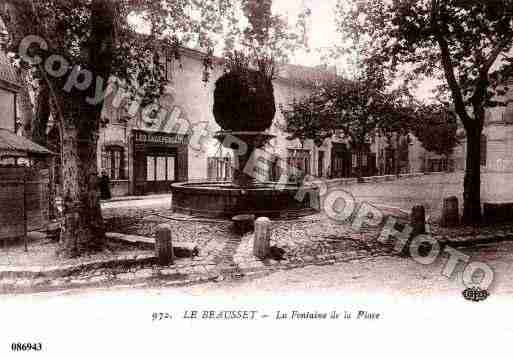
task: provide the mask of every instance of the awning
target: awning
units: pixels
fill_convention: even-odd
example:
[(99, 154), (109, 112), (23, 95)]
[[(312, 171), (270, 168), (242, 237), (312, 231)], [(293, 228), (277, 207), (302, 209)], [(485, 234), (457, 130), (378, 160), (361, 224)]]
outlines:
[(24, 137), (18, 136), (12, 132), (6, 129), (0, 129), (0, 156), (5, 157), (5, 156), (16, 157), (46, 156), (53, 155), (54, 153), (42, 146), (35, 143), (28, 139)]

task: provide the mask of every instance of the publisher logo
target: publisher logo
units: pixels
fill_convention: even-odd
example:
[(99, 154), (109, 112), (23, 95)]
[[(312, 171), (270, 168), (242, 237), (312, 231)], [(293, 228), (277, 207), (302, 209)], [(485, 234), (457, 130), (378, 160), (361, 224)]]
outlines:
[(489, 292), (486, 290), (481, 289), (477, 287), (471, 287), (473, 288), (468, 288), (464, 290), (462, 294), (465, 299), (469, 301), (478, 302), (486, 300), (489, 296)]

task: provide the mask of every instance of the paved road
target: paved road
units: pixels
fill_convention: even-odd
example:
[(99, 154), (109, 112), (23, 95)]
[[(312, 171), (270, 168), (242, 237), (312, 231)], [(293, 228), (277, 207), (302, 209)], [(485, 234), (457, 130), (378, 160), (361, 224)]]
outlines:
[[(445, 257), (429, 266), (424, 266), (409, 259), (397, 257), (380, 257), (356, 260), (323, 267), (314, 266), (279, 272), (263, 277), (233, 281), (214, 282), (186, 287), (137, 287), (123, 286), (0, 297), (0, 316), (4, 324), (4, 336), (8, 341), (23, 340), (42, 340), (47, 350), (38, 356), (45, 358), (61, 357), (72, 352), (76, 358), (105, 357), (161, 357), (163, 353), (187, 357), (317, 357), (400, 357), (433, 358), (433, 356), (474, 358), (481, 357), (503, 357), (509, 351), (513, 329), (513, 313), (510, 308), (513, 291), (513, 243), (501, 243), (465, 250), (472, 259), (488, 263), (495, 271), (495, 284), (491, 289), (491, 296), (483, 303), (471, 303), (462, 298), (461, 274), (449, 280), (441, 274)], [(444, 196), (458, 194), (461, 190), (461, 179), (449, 175), (428, 177), (382, 184), (356, 185), (348, 188), (358, 199), (408, 209), (420, 201), (428, 204), (435, 212)], [(381, 314), (381, 320), (372, 322), (351, 322), (279, 321), (274, 319), (278, 310), (357, 312), (361, 310)], [(238, 322), (196, 321), (183, 319), (185, 310), (256, 310), (270, 314), (270, 318), (256, 323)], [(161, 208), (169, 206), (169, 198), (105, 203), (102, 208), (120, 208), (136, 206)], [(174, 316), (172, 321), (152, 322), (152, 312), (169, 312)], [(0, 342), (0, 357), (10, 357), (5, 345)]]
[[(407, 179), (402, 179), (389, 182), (345, 185), (340, 189), (350, 192), (358, 202), (366, 201), (374, 204), (392, 206), (408, 211), (415, 205), (420, 204), (425, 205), (428, 213), (435, 218), (440, 215), (443, 198), (456, 195), (460, 198), (461, 205), (461, 194), (463, 190), (463, 173), (453, 173), (451, 174), (437, 174)], [(156, 197), (126, 200), (102, 203), (102, 208), (106, 209), (136, 207), (171, 208), (171, 194)]]
[[(460, 298), (461, 292), (465, 287), (462, 283), (461, 272), (450, 279), (444, 277), (441, 273), (447, 261), (448, 255), (443, 255), (440, 260), (429, 266), (419, 264), (408, 258), (392, 257), (382, 257), (359, 260), (328, 266), (312, 266), (294, 270), (278, 272), (262, 278), (239, 282), (214, 283), (186, 288), (183, 292), (193, 294), (202, 293), (226, 295), (237, 295), (243, 293), (269, 295), (298, 293), (309, 294), (316, 294), (328, 291), (343, 292), (348, 294), (406, 296), (418, 298), (425, 298), (441, 296)], [(466, 254), (470, 255), (472, 261), (482, 261), (490, 265), (495, 270), (495, 284), (491, 290), (494, 296), (503, 297), (513, 297), (513, 243), (503, 243), (463, 250)]]
[[(513, 244), (501, 244), (473, 249), (467, 252), (476, 260), (486, 261), (496, 269), (497, 279), (490, 298), (482, 303), (470, 303), (461, 297), (462, 286), (458, 279), (450, 280), (440, 275), (441, 265), (423, 266), (408, 259), (384, 257), (320, 267), (315, 266), (281, 272), (253, 280), (213, 283), (177, 288), (138, 288), (121, 287), (1, 297), (0, 315), (4, 324), (4, 337), (8, 342), (17, 340), (44, 341), (47, 351), (38, 355), (44, 358), (64, 357), (65, 353), (74, 353), (75, 358), (89, 358), (93, 356), (161, 357), (166, 353), (187, 357), (278, 357), (361, 357), (430, 358), (441, 353), (443, 357), (501, 357), (508, 351), (513, 333), (513, 313), (510, 308), (513, 291)], [(255, 322), (185, 319), (185, 311), (208, 311), (235, 310), (254, 310), (270, 316), (266, 319), (260, 318)], [(291, 314), (294, 309), (300, 312), (351, 312), (353, 317), (352, 321), (277, 320), (278, 312)], [(380, 320), (354, 320), (359, 311), (380, 314)], [(151, 319), (154, 312), (170, 313), (173, 319), (155, 322)], [(0, 354), (11, 354), (1, 342)]]
[[(440, 217), (444, 197), (457, 196), (459, 200), (461, 213), (463, 203), (462, 198), (464, 173), (459, 171), (454, 173), (433, 174), (420, 177), (396, 180), (390, 182), (347, 185), (343, 189), (351, 193), (359, 201), (366, 201), (376, 204), (383, 204), (400, 208), (409, 211), (413, 206), (421, 204), (425, 206), (428, 214), (435, 219)], [(513, 173), (483, 173), (481, 177), (481, 196), (482, 202), (513, 202)]]
[(141, 207), (164, 208), (168, 209), (171, 208), (171, 194), (164, 194), (166, 195), (152, 197), (148, 198), (133, 199), (127, 200), (119, 200), (107, 202), (103, 202), (101, 205), (102, 209), (110, 209), (119, 208), (136, 207), (141, 208)]
[[(429, 298), (442, 296), (460, 299), (462, 291), (465, 287), (462, 282), (461, 273), (462, 267), (458, 267), (454, 276), (449, 279), (442, 275), (442, 270), (447, 263), (448, 254), (442, 254), (434, 264), (426, 266), (415, 262), (411, 258), (397, 257), (378, 257), (354, 260), (333, 265), (317, 266), (313, 265), (298, 269), (286, 270), (257, 278), (229, 281), (213, 282), (186, 287), (130, 289), (131, 293), (137, 293), (151, 296), (169, 294), (191, 295), (195, 296), (201, 294), (229, 296), (249, 295), (286, 295), (295, 294), (314, 295), (327, 292), (342, 292), (349, 295), (360, 295), (369, 296), (378, 295), (420, 298)], [(465, 254), (469, 255), (472, 262), (478, 261), (486, 263), (492, 267), (495, 273), (494, 284), (490, 290), (493, 297), (513, 297), (513, 243), (504, 243), (461, 249)], [(121, 295), (129, 287), (125, 285), (109, 288), (81, 289), (39, 294), (43, 296), (79, 295), (89, 292), (101, 293), (102, 291), (111, 292), (113, 296)]]

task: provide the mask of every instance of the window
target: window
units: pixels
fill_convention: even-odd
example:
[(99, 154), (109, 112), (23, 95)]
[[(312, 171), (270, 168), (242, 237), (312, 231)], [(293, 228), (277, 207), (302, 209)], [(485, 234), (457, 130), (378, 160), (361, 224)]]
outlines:
[(14, 94), (10, 92), (0, 89), (0, 128), (7, 129), (11, 131), (15, 131), (16, 113), (15, 106), (16, 98)]
[(174, 181), (175, 179), (175, 158), (173, 157), (167, 157), (167, 180), (170, 181)]
[(124, 160), (124, 149), (119, 146), (108, 146), (105, 151), (105, 157), (103, 167), (107, 173), (111, 180), (125, 180)]
[(155, 181), (155, 157), (149, 156), (147, 158), (147, 181)]
[(311, 155), (309, 150), (297, 149), (289, 149), (288, 152), (287, 165), (289, 166), (289, 170), (294, 178), (300, 178), (310, 174), (310, 161)]
[(486, 166), (487, 162), (487, 138), (485, 135), (481, 135), (480, 154), (480, 162), (481, 166)]
[(368, 163), (368, 153), (364, 152), (357, 152), (352, 154), (352, 166), (353, 168), (357, 168), (359, 165), (360, 160), (363, 167), (367, 167)]
[(175, 181), (175, 157), (169, 156), (146, 156), (147, 166), (147, 181)]
[(223, 181), (231, 179), (232, 166), (230, 157), (208, 157), (207, 162), (207, 179), (215, 181)]
[(172, 81), (173, 79), (173, 68), (174, 68), (173, 64), (173, 60), (169, 59), (166, 59), (165, 72), (165, 77), (167, 81)]
[(318, 159), (317, 176), (319, 177), (323, 177), (324, 175), (324, 164), (325, 152), (323, 151), (319, 151), (318, 154)]
[(171, 49), (167, 48), (165, 48), (162, 54), (159, 55), (159, 59), (160, 65), (161, 66), (164, 73), (165, 79), (169, 82), (173, 80), (173, 75), (174, 65), (175, 55)]
[(156, 157), (156, 180), (159, 181), (166, 181), (167, 176), (166, 163), (166, 157)]

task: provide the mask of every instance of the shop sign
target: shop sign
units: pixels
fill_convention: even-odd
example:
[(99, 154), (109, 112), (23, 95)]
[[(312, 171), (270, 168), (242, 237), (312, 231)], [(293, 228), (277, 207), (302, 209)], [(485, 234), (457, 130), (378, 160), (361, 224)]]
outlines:
[(161, 145), (174, 145), (178, 144), (182, 145), (186, 145), (188, 141), (188, 136), (181, 134), (174, 134), (154, 133), (138, 132), (134, 132), (134, 138), (136, 143), (152, 144)]

